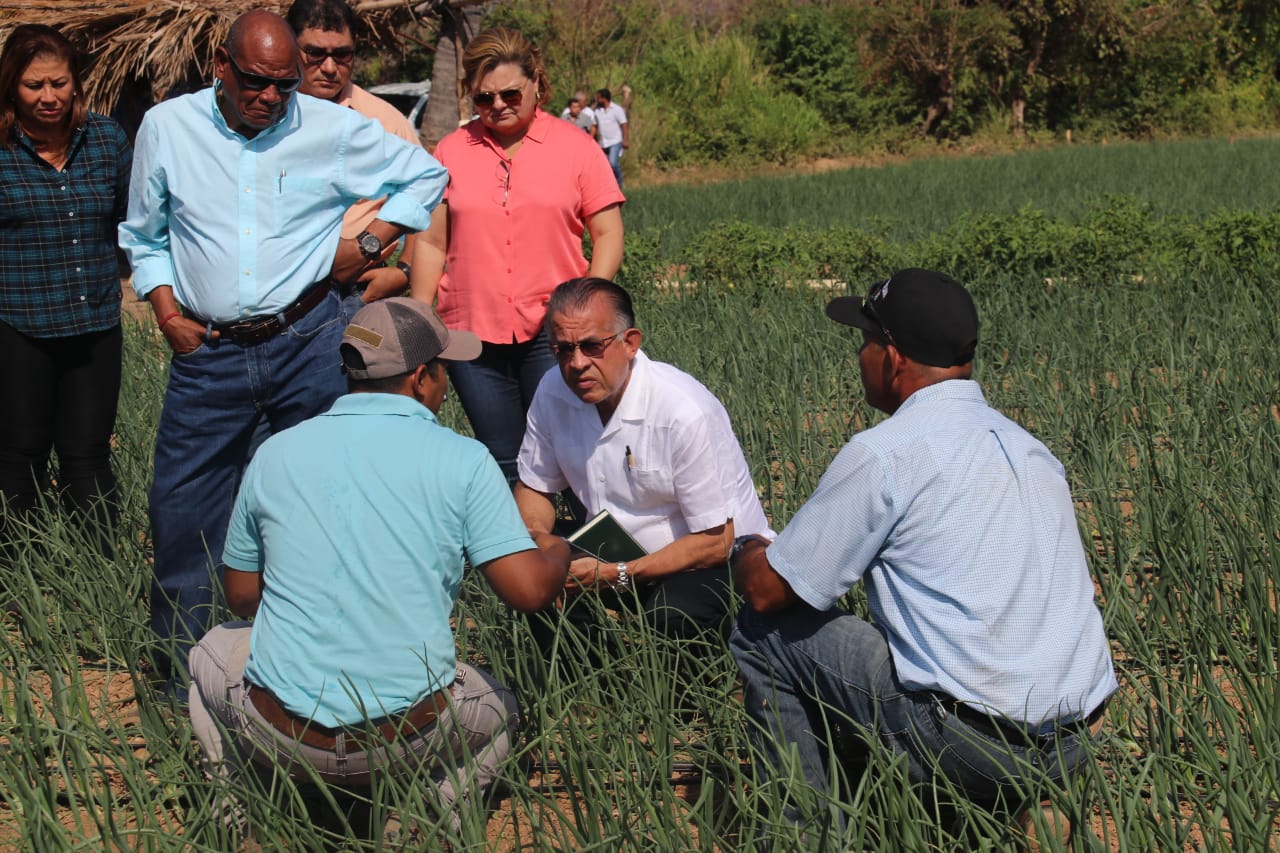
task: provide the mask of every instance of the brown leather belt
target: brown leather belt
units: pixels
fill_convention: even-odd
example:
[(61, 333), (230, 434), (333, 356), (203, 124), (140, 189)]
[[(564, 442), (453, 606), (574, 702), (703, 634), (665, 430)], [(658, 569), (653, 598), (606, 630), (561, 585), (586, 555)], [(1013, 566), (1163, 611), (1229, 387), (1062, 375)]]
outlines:
[[(335, 752), (339, 735), (365, 748), (378, 748), (400, 736), (411, 737), (433, 724), (449, 703), (449, 687), (428, 696), (403, 712), (363, 722), (335, 728), (323, 726), (296, 715), (283, 706), (272, 692), (245, 681), (249, 699), (262, 718), (282, 733), (307, 746)], [(381, 741), (376, 740), (373, 735), (380, 737)]]
[[(303, 318), (322, 302), (331, 289), (331, 282), (326, 279), (313, 285), (296, 300), (277, 314), (256, 316), (229, 323), (212, 324), (212, 329), (220, 333), (220, 337), (245, 346), (260, 344), (283, 333), (287, 328)], [(197, 316), (189, 315), (199, 322), (208, 322)]]
[(938, 693), (938, 697), (942, 703), (955, 717), (974, 729), (996, 738), (1016, 743), (1021, 742), (1050, 740), (1061, 735), (1089, 735), (1104, 716), (1107, 702), (1105, 701), (1086, 717), (1055, 725), (1051, 730), (1039, 734), (1027, 725), (976, 709), (945, 694)]

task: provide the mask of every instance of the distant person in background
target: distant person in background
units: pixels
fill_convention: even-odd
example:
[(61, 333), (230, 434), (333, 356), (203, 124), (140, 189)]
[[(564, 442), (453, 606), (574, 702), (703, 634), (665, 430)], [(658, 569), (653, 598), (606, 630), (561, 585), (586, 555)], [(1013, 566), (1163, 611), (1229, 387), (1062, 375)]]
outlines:
[(623, 187), (623, 178), (620, 163), (620, 159), (624, 150), (629, 148), (629, 129), (627, 115), (622, 106), (613, 102), (610, 89), (599, 89), (597, 93), (597, 99), (594, 114), (598, 129), (598, 143), (605, 152), (619, 188)]
[[(727, 558), (735, 533), (772, 536), (744, 456), (723, 406), (699, 381), (668, 364), (652, 361), (643, 351), (629, 293), (613, 282), (591, 277), (566, 281), (553, 292), (547, 310), (549, 340), (560, 370), (547, 373), (537, 390), (520, 454), (516, 500), (527, 526), (535, 536), (550, 532), (555, 521), (555, 495), (569, 487), (584, 506), (588, 519), (606, 508), (648, 553), (630, 563), (603, 563), (592, 557), (580, 557), (572, 562), (566, 591), (599, 593), (612, 607), (638, 599), (641, 612), (657, 631), (677, 639), (726, 630), (731, 596)], [(569, 619), (590, 631), (590, 609), (568, 603)], [(532, 623), (543, 646), (551, 633), (543, 630), (549, 620)]]
[[(476, 333), (484, 343), (483, 353), (475, 361), (449, 364), (449, 373), (476, 436), (489, 448), (510, 482), (516, 480), (516, 459), (525, 430), (525, 415), (541, 378), (554, 364), (543, 327), (546, 301), (556, 284), (586, 274), (612, 279), (623, 258), (622, 192), (611, 177), (606, 159), (588, 136), (540, 109), (550, 98), (549, 84), (540, 51), (517, 31), (501, 28), (483, 31), (469, 43), (463, 57), (463, 75), (479, 117), (442, 139), (434, 153), (449, 170), (449, 184), (444, 201), (433, 214), (429, 230), (419, 237), (411, 279), (414, 298), (437, 303), (447, 325)], [(583, 257), (583, 231), (590, 234), (593, 248), (590, 263)]]
[(597, 135), (597, 128), (593, 110), (586, 108), (585, 93), (578, 92), (571, 98), (561, 115), (562, 119), (569, 121), (595, 139)]
[(110, 441), (116, 418), (122, 362), (121, 289), (115, 231), (126, 214), (132, 155), (125, 134), (113, 120), (89, 111), (73, 46), (57, 31), (45, 25), (19, 25), (13, 29), (0, 56), (0, 364), (0, 397), (6, 409), (0, 420), (0, 488), (4, 501), (0, 541), (9, 541), (16, 519), (38, 506), (40, 492), (49, 486), (49, 454), (56, 449), (59, 465), (58, 488), (69, 509), (92, 521), (89, 531), (106, 554), (110, 552), (110, 532), (116, 511), (116, 483), (110, 460)]
[[(364, 116), (378, 121), (386, 131), (414, 145), (421, 145), (418, 134), (403, 114), (391, 104), (351, 82), (355, 53), (354, 35), (358, 29), (358, 20), (345, 0), (294, 0), (285, 17), (297, 37), (302, 61), (302, 93), (349, 107)], [(405, 240), (396, 265), (379, 265), (365, 272), (353, 283), (342, 283), (346, 315), (350, 317), (366, 303), (407, 290), (414, 240)], [(354, 239), (376, 218), (384, 199), (358, 201), (348, 209), (340, 232), (343, 238)]]

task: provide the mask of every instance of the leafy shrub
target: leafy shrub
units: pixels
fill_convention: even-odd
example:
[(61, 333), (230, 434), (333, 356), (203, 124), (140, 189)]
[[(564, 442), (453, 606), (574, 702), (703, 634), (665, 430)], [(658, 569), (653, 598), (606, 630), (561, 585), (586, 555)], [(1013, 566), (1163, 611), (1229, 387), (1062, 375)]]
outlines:
[(817, 112), (796, 95), (780, 92), (776, 84), (759, 69), (750, 42), (734, 35), (705, 40), (690, 33), (685, 38), (672, 40), (648, 53), (636, 72), (636, 88), (645, 94), (635, 105), (636, 124), (643, 127), (643, 148), (647, 157), (672, 165), (713, 161), (761, 160), (788, 161), (812, 149), (823, 128)]

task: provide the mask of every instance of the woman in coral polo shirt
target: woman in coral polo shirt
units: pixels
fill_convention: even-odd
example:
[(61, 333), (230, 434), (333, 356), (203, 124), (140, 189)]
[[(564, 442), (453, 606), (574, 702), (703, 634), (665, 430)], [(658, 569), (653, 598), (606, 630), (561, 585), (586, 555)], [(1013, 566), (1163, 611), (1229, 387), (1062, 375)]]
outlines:
[[(541, 109), (550, 99), (548, 78), (538, 49), (516, 31), (496, 27), (472, 39), (463, 56), (464, 75), (478, 117), (443, 139), (433, 153), (450, 171), (449, 189), (432, 217), (430, 228), (419, 237), (410, 279), (414, 298), (436, 303), (447, 326), (471, 331), (483, 339), (483, 354), (475, 361), (449, 363), (449, 374), (477, 437), (488, 447), (510, 481), (516, 480), (516, 460), (524, 433), (525, 415), (542, 374), (555, 365), (542, 325), (549, 293), (562, 281), (585, 275), (613, 279), (623, 256), (622, 195), (601, 149), (586, 133)], [(584, 231), (592, 237), (592, 257), (589, 264), (581, 251)]]

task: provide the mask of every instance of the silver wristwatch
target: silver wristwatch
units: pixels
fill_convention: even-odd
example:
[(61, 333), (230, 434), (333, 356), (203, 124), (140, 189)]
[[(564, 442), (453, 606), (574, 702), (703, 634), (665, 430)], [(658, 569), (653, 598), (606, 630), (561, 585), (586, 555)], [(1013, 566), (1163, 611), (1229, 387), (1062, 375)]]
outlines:
[(628, 588), (630, 584), (630, 577), (627, 563), (623, 562), (616, 563), (617, 573), (617, 579), (612, 587), (617, 590), (624, 590)]

